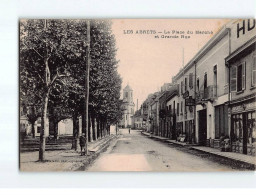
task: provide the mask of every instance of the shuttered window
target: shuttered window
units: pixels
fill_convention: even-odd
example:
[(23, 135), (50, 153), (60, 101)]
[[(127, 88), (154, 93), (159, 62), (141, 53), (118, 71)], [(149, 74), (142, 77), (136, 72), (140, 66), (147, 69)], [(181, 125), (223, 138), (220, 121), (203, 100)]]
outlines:
[(252, 86), (256, 86), (256, 56), (253, 57), (252, 68), (252, 79), (251, 77), (252, 81)]
[(181, 96), (183, 93), (183, 81), (181, 81), (181, 87), (180, 85), (181, 91), (180, 89), (181, 92)]
[(231, 80), (230, 78), (231, 81), (230, 85), (231, 91), (232, 92), (236, 92), (237, 90), (237, 68), (238, 67), (235, 66), (231, 67), (231, 71), (230, 69), (231, 73), (230, 72)]
[(245, 78), (246, 74), (245, 75), (246, 71), (246, 68), (245, 63), (243, 63), (237, 66), (237, 90), (238, 92), (244, 90), (246, 85), (245, 83), (246, 81), (246, 76)]
[(244, 62), (242, 65), (242, 90), (245, 90), (246, 86), (246, 65)]
[(185, 78), (185, 85), (184, 89), (185, 87), (184, 92), (188, 91), (187, 90), (187, 78)]
[(193, 73), (190, 73), (189, 76), (189, 86), (192, 90), (193, 86)]

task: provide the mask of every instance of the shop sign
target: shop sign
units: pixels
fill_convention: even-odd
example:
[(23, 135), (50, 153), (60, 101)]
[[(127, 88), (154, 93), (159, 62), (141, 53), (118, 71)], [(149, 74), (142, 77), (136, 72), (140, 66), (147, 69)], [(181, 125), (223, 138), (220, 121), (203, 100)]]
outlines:
[(240, 112), (248, 110), (255, 109), (255, 104), (253, 101), (252, 103), (242, 104), (241, 104), (237, 106), (232, 107), (232, 112)]
[(188, 96), (189, 98), (189, 91), (187, 91), (183, 93), (183, 97), (185, 100)]
[(235, 51), (238, 48), (249, 40), (255, 36), (256, 24), (256, 20), (254, 19), (245, 19), (241, 20), (237, 20), (237, 22), (232, 24), (231, 23), (230, 29), (231, 27), (231, 43), (232, 41), (231, 48), (231, 52)]
[(189, 96), (189, 98), (185, 99), (185, 105), (188, 106), (194, 106), (195, 104), (195, 99), (192, 98), (192, 96)]

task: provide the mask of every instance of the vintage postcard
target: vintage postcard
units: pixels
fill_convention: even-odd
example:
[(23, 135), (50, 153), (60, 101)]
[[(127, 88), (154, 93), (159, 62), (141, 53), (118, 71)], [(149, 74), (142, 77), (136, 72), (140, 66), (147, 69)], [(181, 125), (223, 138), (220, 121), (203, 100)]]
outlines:
[(19, 142), (19, 163), (20, 171), (38, 172), (45, 171), (125, 171), (182, 172), (245, 171), (255, 170), (256, 160), (255, 154), (256, 140), (256, 26), (256, 19), (78, 19), (20, 19), (19, 24)]

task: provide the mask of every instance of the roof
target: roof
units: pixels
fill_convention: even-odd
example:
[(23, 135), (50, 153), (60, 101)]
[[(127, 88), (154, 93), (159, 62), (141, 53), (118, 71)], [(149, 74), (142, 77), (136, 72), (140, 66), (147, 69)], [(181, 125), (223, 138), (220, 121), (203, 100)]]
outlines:
[(226, 57), (225, 61), (228, 62), (230, 61), (239, 55), (240, 57), (239, 53), (240, 54), (247, 49), (251, 47), (254, 49), (255, 49), (256, 45), (255, 47), (256, 41), (256, 36), (253, 37), (241, 46), (238, 48), (227, 57)]
[(132, 89), (129, 85), (129, 83), (124, 89), (124, 90), (129, 91), (134, 91)]
[(232, 21), (230, 22), (229, 22), (225, 25), (209, 40), (196, 54), (186, 65), (179, 70), (179, 72), (172, 78), (175, 80), (182, 76), (182, 74), (188, 70), (204, 56), (205, 54), (206, 53), (221, 40), (224, 36), (228, 34), (229, 30), (230, 29), (226, 26), (229, 26)]

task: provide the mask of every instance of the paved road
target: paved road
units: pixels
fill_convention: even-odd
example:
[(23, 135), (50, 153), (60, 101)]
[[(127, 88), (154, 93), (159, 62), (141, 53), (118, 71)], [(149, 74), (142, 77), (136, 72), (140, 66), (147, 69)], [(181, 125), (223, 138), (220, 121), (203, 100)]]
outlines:
[(153, 140), (143, 135), (138, 131), (132, 130), (130, 135), (127, 129), (120, 130), (121, 136), (114, 142), (109, 147), (106, 152), (102, 153), (99, 157), (91, 166), (87, 168), (87, 171), (232, 171), (232, 168), (211, 160), (204, 158), (182, 151), (179, 149), (159, 141)]

